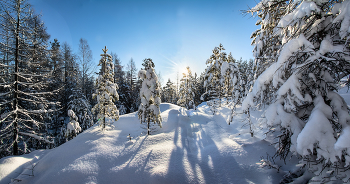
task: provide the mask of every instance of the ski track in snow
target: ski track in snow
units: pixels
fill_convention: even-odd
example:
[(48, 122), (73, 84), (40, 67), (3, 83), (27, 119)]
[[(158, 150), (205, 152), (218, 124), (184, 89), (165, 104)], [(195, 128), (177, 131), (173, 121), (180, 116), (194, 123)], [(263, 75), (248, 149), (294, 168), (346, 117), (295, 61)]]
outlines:
[[(209, 115), (208, 108), (204, 105), (195, 111), (189, 111), (175, 105), (163, 103), (160, 108), (163, 121), (163, 128), (157, 128), (153, 135), (144, 135), (136, 113), (122, 115), (118, 121), (114, 123), (115, 128), (107, 131), (102, 132), (98, 126), (94, 126), (79, 135), (72, 140), (54, 149), (34, 151), (33, 153), (16, 157), (7, 157), (0, 160), (0, 171), (6, 167), (5, 162), (11, 159), (21, 159), (34, 157), (41, 153), (38, 163), (34, 169), (34, 176), (23, 175), (19, 172), (29, 172), (22, 168), (14, 165), (14, 171), (0, 179), (0, 183), (8, 183), (16, 176), (23, 184), (28, 183), (237, 183), (241, 184), (248, 183), (278, 183), (284, 174), (272, 170), (260, 168), (258, 164), (261, 156), (265, 156), (267, 152), (274, 154), (274, 148), (266, 141), (256, 138), (250, 138), (250, 134), (241, 138), (237, 137), (241, 123), (227, 125), (224, 111), (229, 111), (229, 108), (222, 108), (222, 114), (216, 115)], [(134, 138), (130, 141), (126, 139), (129, 134)]]

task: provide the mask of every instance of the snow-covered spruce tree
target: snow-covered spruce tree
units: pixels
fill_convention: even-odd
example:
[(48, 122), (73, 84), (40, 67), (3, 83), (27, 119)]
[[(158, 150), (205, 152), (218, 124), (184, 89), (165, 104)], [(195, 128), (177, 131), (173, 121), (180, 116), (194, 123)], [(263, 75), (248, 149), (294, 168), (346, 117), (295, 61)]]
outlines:
[[(90, 90), (87, 87), (89, 75), (88, 74), (88, 66), (86, 57), (86, 53), (81, 54), (85, 61), (81, 61), (82, 69), (86, 72), (80, 72), (78, 64), (76, 61), (76, 57), (73, 55), (69, 45), (65, 43), (63, 46), (63, 50), (65, 65), (65, 72), (64, 77), (65, 75), (64, 90), (66, 95), (64, 100), (67, 100), (62, 103), (67, 103), (66, 105), (68, 110), (73, 110), (78, 118), (77, 120), (80, 124), (82, 130), (85, 130), (93, 125), (93, 116), (91, 112), (91, 106), (85, 95), (88, 94)], [(83, 89), (83, 85), (85, 86), (84, 90), (86, 91), (84, 95)], [(80, 47), (86, 47), (86, 45), (84, 46), (80, 45)], [(85, 74), (85, 79), (83, 79), (84, 77)]]
[(252, 89), (254, 81), (255, 70), (254, 67), (254, 62), (251, 58), (247, 63), (247, 67), (245, 72), (243, 73), (247, 76), (246, 79), (244, 91), (244, 96), (246, 96)]
[[(350, 162), (350, 146), (349, 142), (350, 134), (350, 118), (346, 104), (342, 97), (336, 92), (339, 80), (350, 73), (350, 66), (349, 61), (350, 49), (348, 45), (349, 35), (350, 5), (349, 1), (338, 3), (334, 1), (289, 1), (283, 8), (285, 12), (273, 30), (281, 45), (277, 55), (271, 59), (271, 64), (265, 71), (261, 73), (255, 82), (252, 90), (244, 100), (242, 108), (246, 109), (259, 103), (272, 103), (265, 112), (266, 125), (275, 132), (275, 136), (278, 140), (276, 146), (278, 156), (285, 159), (290, 152), (303, 156), (304, 164), (314, 162), (308, 168), (317, 175), (315, 179), (325, 182), (330, 179), (343, 179), (346, 173), (346, 179), (350, 177), (348, 166)], [(249, 11), (254, 13), (267, 12), (279, 1), (263, 1)], [(274, 98), (266, 98), (265, 94), (273, 86), (274, 90), (270, 92)], [(265, 48), (258, 48), (263, 53), (269, 51)], [(342, 173), (335, 178), (333, 176)], [(276, 130), (280, 133), (276, 135)]]
[(93, 93), (95, 92), (95, 83), (96, 79), (95, 79), (94, 75), (92, 75), (88, 77), (85, 83), (86, 87), (85, 90), (86, 88), (86, 94), (87, 94), (86, 98), (92, 108), (96, 103), (96, 99), (91, 98), (93, 97)]
[[(281, 0), (275, 1), (265, 0), (246, 12), (257, 15), (259, 19), (256, 23), (256, 25), (260, 25), (261, 27), (252, 33), (251, 37), (252, 41), (251, 43), (254, 47), (253, 51), (254, 61), (254, 66), (253, 66), (255, 70), (254, 75), (254, 81), (259, 77), (261, 73), (267, 69), (271, 64), (275, 62), (279, 52), (282, 46), (282, 42), (281, 35), (275, 34), (275, 30), (282, 16), (289, 12), (291, 8), (295, 7), (295, 4), (291, 3), (292, 1)], [(272, 100), (271, 92), (275, 90), (271, 85), (267, 84), (261, 95), (263, 100), (263, 98)], [(266, 100), (262, 101), (258, 101), (259, 106), (270, 102)], [(242, 86), (246, 86), (245, 82), (246, 80), (242, 80)]]
[(196, 106), (197, 106), (201, 103), (205, 101), (206, 101), (210, 100), (208, 98), (208, 94), (207, 96), (206, 90), (204, 86), (205, 76), (204, 78), (205, 74), (206, 73), (202, 72), (199, 77), (197, 77), (195, 89), (196, 89), (195, 98), (195, 102)]
[(228, 122), (229, 126), (232, 121), (234, 116), (235, 116), (236, 106), (237, 105), (241, 103), (243, 94), (241, 86), (241, 75), (240, 71), (231, 54), (232, 53), (230, 53), (227, 61), (223, 62), (221, 69), (222, 80), (221, 81), (223, 84), (225, 91), (226, 96), (232, 98), (233, 107), (232, 108), (230, 118)]
[(196, 109), (195, 103), (194, 102), (195, 92), (194, 79), (192, 75), (192, 73), (189, 67), (186, 67), (187, 71), (187, 75), (186, 73), (183, 73), (183, 77), (181, 80), (179, 92), (179, 99), (177, 103), (179, 105), (186, 108), (187, 109)]
[(81, 128), (78, 121), (78, 117), (75, 114), (73, 110), (69, 109), (68, 111), (68, 115), (70, 119), (70, 121), (67, 125), (66, 131), (65, 135), (67, 140), (70, 139), (71, 139), (77, 135), (77, 134), (83, 130)]
[(220, 44), (219, 47), (215, 47), (213, 51), (213, 53), (210, 57), (206, 62), (207, 66), (208, 65), (205, 71), (205, 77), (204, 86), (206, 89), (206, 93), (202, 95), (208, 95), (211, 100), (208, 103), (214, 115), (216, 113), (218, 108), (221, 106), (222, 90), (222, 86), (220, 81), (221, 79), (221, 66), (223, 62), (227, 60), (227, 58), (226, 53), (221, 51), (225, 50), (222, 44)]
[(45, 27), (39, 16), (34, 14), (27, 2), (23, 0), (13, 0), (11, 1), (1, 1), (1, 19), (2, 31), (0, 51), (5, 59), (0, 63), (1, 71), (5, 71), (6, 75), (12, 77), (1, 77), (0, 87), (1, 91), (0, 96), (0, 153), (0, 157), (11, 155), (16, 155), (28, 152), (33, 148), (46, 148), (47, 144), (53, 143), (47, 140), (46, 136), (47, 130), (46, 122), (47, 118), (47, 113), (52, 112), (51, 107), (56, 103), (50, 103), (46, 96), (54, 94), (48, 90), (51, 76), (47, 47), (48, 34)]
[[(246, 61), (242, 61), (242, 59), (240, 59), (239, 63), (240, 79), (239, 84), (238, 82), (236, 86), (237, 88), (237, 93), (239, 90), (239, 98), (238, 102), (241, 104), (242, 103), (242, 99), (246, 97), (248, 93), (252, 90), (252, 88), (254, 81), (255, 70), (254, 69), (255, 67), (253, 63), (253, 60)], [(248, 107), (248, 109), (245, 109), (244, 113), (247, 114), (247, 118), (242, 121), (245, 123), (244, 126), (249, 126), (251, 136), (253, 137), (254, 133), (253, 129), (255, 129), (255, 126), (254, 126), (252, 121), (251, 120), (250, 113), (251, 107)], [(231, 122), (236, 114), (235, 109), (235, 105), (231, 112), (231, 115), (229, 121)]]
[[(52, 134), (52, 136), (57, 137), (58, 134), (62, 125), (60, 120), (59, 119), (64, 117), (64, 114), (63, 109), (61, 105), (64, 100), (64, 64), (62, 58), (62, 56), (60, 50), (60, 42), (56, 39), (55, 38), (53, 43), (51, 43), (50, 56), (51, 62), (53, 66), (52, 75), (51, 81), (52, 81), (49, 89), (52, 91), (56, 90), (55, 94), (49, 97), (50, 101), (54, 101), (58, 103), (53, 107), (56, 110), (50, 115), (51, 117), (50, 131)], [(60, 142), (56, 139), (55, 144), (55, 146), (58, 146)]]
[(119, 118), (119, 112), (117, 108), (114, 103), (114, 102), (120, 98), (117, 92), (118, 86), (113, 80), (114, 74), (113, 70), (114, 68), (112, 57), (111, 55), (107, 53), (108, 49), (106, 48), (101, 50), (105, 53), (101, 54), (101, 58), (98, 66), (101, 66), (100, 74), (96, 81), (96, 90), (94, 94), (93, 93), (93, 98), (97, 98), (97, 104), (93, 107), (92, 111), (97, 114), (98, 119), (100, 127), (104, 130), (107, 126), (111, 126), (111, 122), (110, 118), (114, 119), (116, 122)]
[(255, 79), (267, 68), (274, 62), (277, 55), (282, 45), (281, 42), (280, 35), (274, 34), (274, 30), (282, 16), (286, 14), (290, 9), (285, 7), (296, 6), (292, 4), (288, 4), (292, 1), (282, 0), (273, 1), (269, 0), (264, 0), (253, 8), (247, 11), (247, 13), (255, 13), (260, 19), (256, 23), (256, 25), (260, 25), (261, 27), (252, 33), (251, 37), (252, 41), (251, 43), (254, 47), (253, 51), (254, 63), (254, 67), (256, 68), (256, 72), (254, 78)]
[(69, 97), (73, 94), (73, 90), (76, 89), (80, 87), (80, 75), (79, 67), (76, 61), (76, 56), (74, 55), (72, 50), (69, 44), (65, 42), (62, 46), (62, 57), (64, 64), (64, 73), (63, 78), (64, 82), (63, 91), (64, 95), (63, 96), (64, 98), (62, 102), (62, 107), (64, 112), (64, 116), (68, 116), (67, 111), (70, 100)]
[(140, 70), (138, 74), (138, 76), (142, 81), (142, 86), (140, 91), (141, 103), (139, 107), (138, 113), (138, 117), (140, 120), (141, 124), (146, 124), (147, 126), (147, 133), (149, 136), (152, 129), (151, 125), (152, 126), (151, 122), (158, 125), (160, 127), (162, 127), (161, 121), (162, 121), (160, 114), (160, 107), (159, 107), (161, 102), (160, 93), (160, 87), (158, 83), (158, 79), (156, 74), (154, 70), (154, 64), (150, 58), (146, 58), (148, 59), (145, 59), (143, 64), (144, 68), (144, 70)]
[(127, 90), (128, 95), (128, 99), (126, 105), (129, 113), (130, 112), (134, 112), (138, 109), (139, 103), (139, 86), (137, 78), (137, 69), (134, 61), (132, 57), (127, 65), (126, 78), (127, 87), (128, 91)]
[(240, 96), (244, 97), (248, 94), (252, 87), (254, 82), (254, 78), (255, 72), (254, 68), (255, 68), (253, 61), (253, 60), (246, 61), (248, 60), (243, 61), (242, 58), (237, 62), (237, 64), (240, 74), (240, 83), (239, 85), (241, 89), (242, 95)]
[(76, 116), (79, 118), (77, 120), (80, 124), (80, 128), (81, 126), (82, 130), (86, 130), (87, 129), (93, 125), (93, 116), (91, 110), (91, 106), (85, 96), (82, 92), (80, 88), (74, 88), (76, 89), (72, 89), (72, 93), (69, 97), (68, 109), (74, 111)]
[(175, 104), (176, 102), (175, 103), (176, 95), (176, 87), (170, 79), (169, 78), (166, 84), (163, 88), (162, 97), (162, 101), (165, 102), (171, 103)]
[[(201, 102), (200, 97), (202, 93), (201, 90), (202, 87), (203, 89), (203, 86), (200, 87), (199, 84), (200, 86), (199, 82), (200, 84), (200, 76), (196, 75), (198, 74), (196, 73), (195, 72), (193, 80), (194, 92), (194, 105), (197, 107)], [(206, 90), (203, 90), (203, 94), (204, 92)]]
[(227, 60), (222, 63), (221, 68), (221, 80), (220, 80), (223, 90), (223, 95), (226, 99), (227, 101), (227, 105), (231, 100), (235, 99), (235, 93), (236, 89), (235, 87), (239, 78), (239, 71), (234, 59), (230, 53), (227, 58)]
[(128, 93), (127, 95), (128, 88), (126, 87), (125, 78), (124, 80), (125, 74), (124, 70), (123, 72), (123, 67), (121, 64), (121, 62), (116, 53), (111, 52), (111, 55), (114, 61), (114, 83), (117, 83), (119, 88), (118, 89), (119, 100), (115, 103), (119, 110), (119, 115), (122, 115), (127, 113), (126, 110), (127, 110), (126, 105), (128, 98), (127, 99)]

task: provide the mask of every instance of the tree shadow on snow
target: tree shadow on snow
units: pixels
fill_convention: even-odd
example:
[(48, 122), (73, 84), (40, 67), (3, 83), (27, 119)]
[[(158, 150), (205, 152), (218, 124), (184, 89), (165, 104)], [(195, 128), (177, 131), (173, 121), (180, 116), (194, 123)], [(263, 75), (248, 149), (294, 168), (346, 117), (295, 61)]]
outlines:
[[(241, 184), (254, 182), (255, 183), (264, 183), (268, 181), (272, 183), (278, 183), (279, 180), (271, 181), (270, 176), (268, 176), (263, 172), (259, 172), (256, 165), (240, 165), (232, 155), (221, 152), (212, 138), (208, 133), (211, 133), (203, 129), (202, 124), (194, 124), (188, 122), (188, 117), (182, 117), (180, 116), (177, 123), (177, 127), (175, 131), (174, 140), (174, 144), (177, 147), (172, 151), (168, 168), (168, 172), (164, 179), (164, 182), (171, 183), (237, 183)], [(220, 132), (222, 127), (214, 123), (215, 128), (214, 132)]]
[[(170, 162), (168, 168), (168, 174), (166, 177), (168, 182), (173, 183), (249, 183), (242, 178), (236, 177), (234, 173), (238, 170), (242, 170), (233, 157), (221, 155), (214, 141), (206, 133), (201, 126), (202, 125), (192, 126), (183, 119), (189, 117), (179, 117), (178, 126), (174, 136), (174, 144), (178, 146), (173, 151), (170, 158)], [(179, 140), (182, 146), (179, 146)]]
[[(148, 135), (139, 138), (140, 142), (136, 141), (131, 147), (125, 147), (121, 152), (121, 154), (116, 157), (108, 163), (108, 166), (104, 165), (103, 167), (104, 171), (100, 170), (98, 178), (98, 183), (111, 183), (111, 178), (115, 179), (116, 183), (139, 183), (150, 177), (145, 173), (145, 168), (151, 157), (152, 149), (148, 154), (146, 158), (142, 160), (142, 163), (138, 163), (141, 167), (137, 167), (130, 165), (137, 159), (137, 155), (140, 151), (145, 141), (148, 137)], [(126, 151), (126, 148), (134, 151)], [(128, 154), (122, 154), (125, 150)]]

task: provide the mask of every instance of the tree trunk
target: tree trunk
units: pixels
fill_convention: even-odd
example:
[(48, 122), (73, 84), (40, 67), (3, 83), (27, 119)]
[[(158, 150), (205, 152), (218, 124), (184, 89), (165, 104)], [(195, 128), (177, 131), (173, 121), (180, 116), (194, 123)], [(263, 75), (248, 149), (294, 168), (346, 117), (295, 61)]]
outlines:
[(103, 130), (104, 130), (106, 126), (105, 119), (106, 112), (105, 103), (104, 106), (104, 113), (103, 126)]
[(150, 135), (150, 118), (148, 118), (147, 127), (148, 135)]
[(16, 111), (18, 108), (18, 79), (19, 81), (18, 77), (19, 67), (18, 69), (19, 61), (19, 29), (20, 23), (19, 25), (20, 15), (20, 3), (18, 0), (17, 5), (17, 15), (16, 34), (16, 40), (15, 57), (15, 61), (14, 82), (14, 86), (15, 88), (13, 94), (14, 98), (13, 105), (13, 109), (15, 112), (13, 115), (14, 126), (13, 139), (14, 137), (13, 151), (13, 155), (18, 155), (18, 121), (17, 123), (18, 112)]

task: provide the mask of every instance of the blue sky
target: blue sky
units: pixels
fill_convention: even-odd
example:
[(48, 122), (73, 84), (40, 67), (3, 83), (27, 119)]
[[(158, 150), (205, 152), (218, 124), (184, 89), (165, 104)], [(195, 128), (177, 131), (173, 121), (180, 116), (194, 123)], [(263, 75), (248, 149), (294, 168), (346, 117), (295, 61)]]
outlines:
[(138, 69), (142, 67), (142, 60), (146, 58), (152, 58), (155, 64), (156, 71), (160, 72), (165, 84), (168, 78), (175, 82), (177, 73), (180, 79), (187, 65), (191, 67), (192, 73), (202, 73), (206, 67), (205, 63), (215, 47), (222, 43), (227, 53), (232, 52), (233, 57), (237, 59), (241, 57), (245, 60), (252, 58), (251, 33), (259, 27), (254, 25), (257, 19), (242, 15), (241, 10), (246, 10), (248, 6), (252, 8), (255, 4), (254, 0), (239, 1), (234, 0), (150, 0), (35, 0), (29, 0), (36, 12), (41, 14), (52, 40), (56, 37), (60, 43), (67, 42), (77, 52), (80, 38), (85, 38), (88, 42), (93, 53), (94, 62), (96, 66), (105, 45), (111, 51), (117, 53), (124, 67), (132, 57)]

